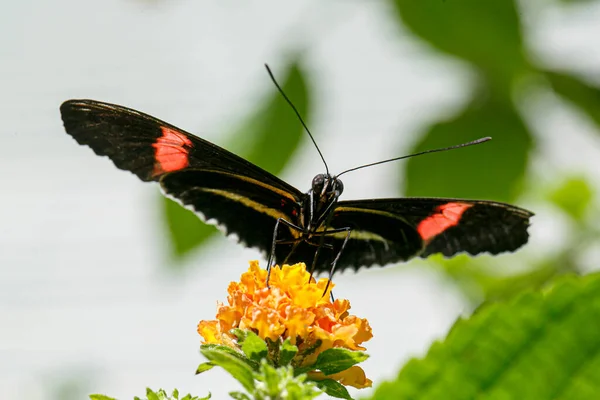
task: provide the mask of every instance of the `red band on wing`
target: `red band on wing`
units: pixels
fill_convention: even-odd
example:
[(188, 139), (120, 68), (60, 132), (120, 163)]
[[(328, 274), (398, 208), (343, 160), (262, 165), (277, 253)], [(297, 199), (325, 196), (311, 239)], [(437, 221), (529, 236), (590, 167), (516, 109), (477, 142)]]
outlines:
[(157, 175), (168, 172), (176, 171), (185, 168), (189, 163), (188, 154), (189, 156), (189, 150), (192, 146), (191, 140), (182, 133), (170, 128), (165, 127), (161, 127), (163, 136), (159, 137), (152, 145), (155, 150), (155, 159), (154, 174)]
[(445, 230), (458, 224), (465, 210), (473, 206), (472, 204), (462, 203), (447, 203), (437, 207), (432, 215), (426, 218), (417, 225), (417, 230), (423, 240), (428, 241)]

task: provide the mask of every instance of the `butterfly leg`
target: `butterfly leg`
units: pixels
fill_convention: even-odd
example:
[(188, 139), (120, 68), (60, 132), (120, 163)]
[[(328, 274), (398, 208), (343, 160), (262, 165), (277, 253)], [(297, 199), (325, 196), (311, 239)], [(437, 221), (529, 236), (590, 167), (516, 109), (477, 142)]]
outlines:
[[(279, 228), (279, 224), (281, 223), (292, 229), (302, 232), (303, 230), (302, 228), (282, 218), (278, 218), (276, 222), (273, 234), (271, 249), (268, 260), (267, 265), (267, 280), (266, 278), (267, 287), (269, 287), (269, 282), (272, 265), (275, 257), (275, 249), (277, 242), (278, 244), (277, 237)], [(297, 245), (298, 244), (294, 244), (292, 251), (294, 250)]]
[[(328, 231), (325, 233), (346, 232), (346, 236), (342, 245), (333, 262), (332, 263), (329, 275), (327, 284), (324, 291), (324, 295), (329, 287), (332, 278), (335, 271), (335, 267), (338, 261), (348, 242), (353, 228), (347, 227), (345, 228), (340, 228), (332, 231)], [(333, 296), (332, 299), (333, 302)]]

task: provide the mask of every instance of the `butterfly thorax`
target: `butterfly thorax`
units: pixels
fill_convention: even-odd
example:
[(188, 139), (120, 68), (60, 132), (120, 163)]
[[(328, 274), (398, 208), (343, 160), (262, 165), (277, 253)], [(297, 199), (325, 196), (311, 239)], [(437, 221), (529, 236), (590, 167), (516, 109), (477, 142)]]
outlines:
[(305, 199), (303, 206), (303, 219), (304, 227), (309, 231), (315, 231), (325, 223), (339, 197), (343, 191), (343, 185), (342, 181), (328, 174), (318, 174), (313, 179), (311, 187)]

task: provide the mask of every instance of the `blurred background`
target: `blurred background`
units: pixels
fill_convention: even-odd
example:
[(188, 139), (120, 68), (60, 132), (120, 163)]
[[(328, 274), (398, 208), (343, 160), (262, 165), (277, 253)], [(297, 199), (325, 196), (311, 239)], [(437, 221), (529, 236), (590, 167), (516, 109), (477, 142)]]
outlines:
[(408, 358), (423, 356), (433, 340), (443, 338), (457, 316), (468, 314), (483, 301), (509, 297), (522, 290), (541, 286), (559, 274), (593, 271), (600, 257), (597, 190), (600, 185), (600, 47), (600, 2), (588, 0), (523, 1), (423, 0), (253, 2), (227, 1), (108, 0), (101, 2), (24, 0), (0, 5), (0, 167), (4, 181), (0, 199), (0, 396), (4, 399), (81, 399), (98, 392), (124, 399), (143, 395), (146, 386), (223, 398), (238, 386), (225, 373), (216, 370), (194, 377), (195, 368), (201, 361), (196, 323), (214, 317), (216, 300), (225, 300), (227, 284), (246, 270), (248, 260), (262, 258), (201, 224), (193, 215), (160, 197), (157, 186), (142, 183), (65, 135), (57, 107), (68, 98), (88, 98), (120, 104), (148, 113), (240, 154), (305, 191), (316, 173), (323, 172), (321, 161), (295, 117), (277, 94), (262, 65), (267, 62), (305, 117), (334, 173), (361, 164), (490, 135), (495, 140), (483, 145), (361, 170), (344, 177), (344, 199), (403, 196), (449, 196), (507, 201), (535, 211), (529, 244), (514, 255), (417, 259), (406, 264), (339, 274), (335, 278), (337, 297), (351, 299), (353, 313), (370, 319), (375, 336), (367, 346), (371, 358), (362, 366), (375, 383), (394, 377)]

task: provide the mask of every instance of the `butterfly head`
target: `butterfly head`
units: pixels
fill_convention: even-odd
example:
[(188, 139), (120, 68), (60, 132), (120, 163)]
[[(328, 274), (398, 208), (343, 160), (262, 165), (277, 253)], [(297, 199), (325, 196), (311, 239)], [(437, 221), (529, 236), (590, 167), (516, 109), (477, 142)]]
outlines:
[(341, 195), (343, 191), (343, 185), (342, 181), (333, 176), (326, 174), (318, 174), (313, 178), (312, 185), (312, 191), (316, 197), (322, 199), (322, 201), (327, 202), (333, 201)]

